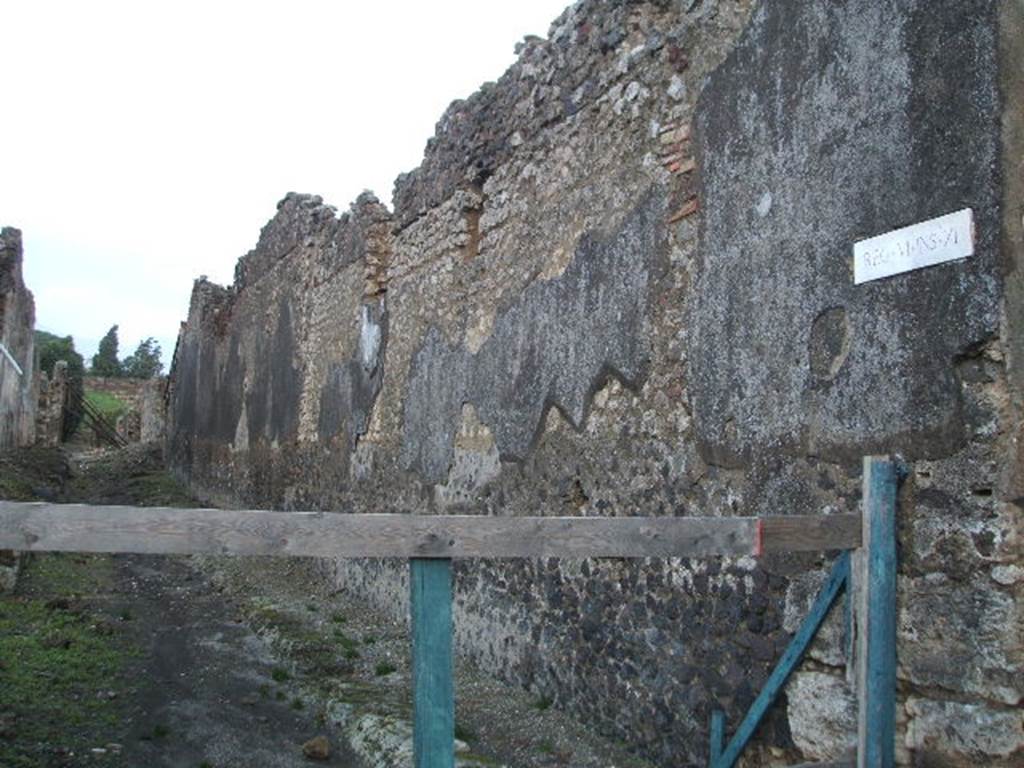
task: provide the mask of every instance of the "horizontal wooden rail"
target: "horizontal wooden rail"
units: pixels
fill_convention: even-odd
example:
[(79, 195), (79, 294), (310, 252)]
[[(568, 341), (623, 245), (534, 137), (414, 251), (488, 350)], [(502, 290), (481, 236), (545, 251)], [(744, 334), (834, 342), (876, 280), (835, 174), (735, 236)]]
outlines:
[(806, 551), (856, 548), (861, 544), (861, 515), (748, 517), (511, 517), (253, 511), (0, 502), (0, 548), (28, 551), (124, 552), (159, 554), (218, 553), (222, 554), (333, 557), (464, 558), (547, 557), (613, 557), (618, 558), (739, 556), (781, 551)]

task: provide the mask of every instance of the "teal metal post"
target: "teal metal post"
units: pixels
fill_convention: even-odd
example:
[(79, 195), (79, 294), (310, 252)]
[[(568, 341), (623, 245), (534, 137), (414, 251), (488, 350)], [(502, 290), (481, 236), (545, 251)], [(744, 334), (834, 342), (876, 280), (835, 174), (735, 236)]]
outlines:
[(410, 605), (412, 632), (414, 741), (414, 768), (454, 768), (454, 692), (453, 683), (451, 559), (410, 559)]
[(896, 504), (899, 469), (888, 457), (869, 456), (863, 459), (863, 545), (858, 562), (858, 684), (859, 706), (858, 739), (858, 768), (890, 768), (894, 765), (896, 672)]

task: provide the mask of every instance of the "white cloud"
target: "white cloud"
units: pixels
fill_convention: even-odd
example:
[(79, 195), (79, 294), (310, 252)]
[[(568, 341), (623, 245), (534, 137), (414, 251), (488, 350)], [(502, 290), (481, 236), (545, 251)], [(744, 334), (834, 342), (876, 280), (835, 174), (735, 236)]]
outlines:
[(366, 187), (388, 202), (395, 176), (416, 166), (435, 124), (450, 101), (467, 96), (484, 81), (496, 79), (513, 60), (513, 45), (526, 34), (544, 35), (566, 0), (521, 0), (517, 2), (212, 2), (39, 2), (5, 3), (0, 10), (5, 45), (0, 46), (0, 71), (4, 72), (4, 113), (0, 122), (0, 225), (20, 227), (24, 232), (26, 281), (36, 295), (38, 327), (73, 336), (86, 355), (112, 324), (119, 323), (122, 352), (128, 354), (145, 335), (159, 338), (168, 363), (179, 321), (184, 319), (192, 280), (203, 273), (221, 284), (231, 282), (235, 260), (252, 247), (279, 199), (290, 190), (319, 194), (342, 210)]

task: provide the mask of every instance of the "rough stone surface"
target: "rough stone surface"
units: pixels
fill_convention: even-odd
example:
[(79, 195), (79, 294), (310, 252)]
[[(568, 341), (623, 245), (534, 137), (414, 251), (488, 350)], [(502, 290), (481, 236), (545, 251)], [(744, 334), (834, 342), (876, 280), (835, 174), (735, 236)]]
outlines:
[(1018, 709), (993, 709), (984, 705), (913, 698), (906, 703), (910, 718), (905, 744), (917, 753), (922, 765), (983, 766), (1020, 765), (1024, 755), (1024, 714)]
[[(701, 2), (582, 0), (557, 18), (546, 39), (528, 38), (502, 79), (447, 109), (418, 169), (397, 179), (394, 212), (364, 195), (342, 216), (314, 196), (288, 194), (226, 289), (199, 280), (177, 345), (169, 390), (168, 447), (173, 464), (195, 491), (224, 504), (347, 511), (524, 515), (748, 515), (853, 512), (860, 506), (860, 454), (899, 450), (911, 463), (900, 497), (900, 713), (910, 695), (1000, 709), (1020, 702), (1024, 665), (1019, 625), (1023, 474), (1020, 470), (1022, 281), (1014, 112), (999, 100), (1023, 58), (1012, 10), (986, 2)], [(829, 553), (701, 561), (468, 561), (455, 564), (458, 653), (583, 718), (662, 765), (705, 765), (709, 711), (721, 706), (736, 724), (787, 644), (835, 556)], [(978, 248), (971, 259), (853, 287), (849, 260), (854, 240), (965, 206), (975, 208)], [(792, 764), (839, 744), (812, 741), (813, 681), (833, 686), (846, 664), (840, 616), (831, 617), (806, 666), (758, 732), (749, 765)], [(408, 585), (404, 563), (342, 561), (328, 571), (344, 588), (403, 617)], [(940, 760), (946, 745), (901, 749), (899, 761)]]
[(38, 402), (36, 416), (36, 443), (42, 446), (53, 447), (59, 445), (63, 439), (64, 425), (64, 407), (68, 394), (69, 381), (67, 371), (67, 361), (60, 360), (55, 362), (52, 378), (44, 370), (37, 371)]
[(6, 356), (0, 353), (0, 450), (30, 444), (34, 441), (37, 400), (34, 352), (34, 332), (35, 308), (33, 296), (24, 283), (22, 275), (22, 248), (21, 231), (6, 226), (0, 232), (0, 341), (21, 368), (20, 373)]
[(844, 679), (830, 674), (808, 671), (796, 673), (787, 687), (789, 724), (794, 741), (808, 759), (831, 760), (847, 757), (855, 752), (857, 739), (857, 699)]

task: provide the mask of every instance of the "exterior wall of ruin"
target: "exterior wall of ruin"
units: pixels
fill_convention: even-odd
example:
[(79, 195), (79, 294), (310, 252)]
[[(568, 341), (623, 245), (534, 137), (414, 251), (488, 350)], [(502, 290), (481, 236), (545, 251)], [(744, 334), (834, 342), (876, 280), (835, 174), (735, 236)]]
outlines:
[(36, 421), (36, 445), (54, 447), (61, 445), (64, 428), (64, 411), (68, 396), (69, 383), (66, 360), (55, 361), (52, 378), (43, 370), (38, 371), (38, 380), (37, 385), (39, 394)]
[[(585, 515), (734, 515), (853, 512), (860, 503), (860, 457), (867, 452), (899, 452), (911, 470), (901, 490), (898, 753), (901, 764), (1010, 766), (1022, 755), (1021, 517), (1022, 248), (1021, 115), (1005, 95), (1021, 88), (1021, 10), (1012, 2), (941, 0), (632, 3), (584, 0), (555, 20), (547, 40), (529, 38), (507, 74), (446, 111), (418, 169), (397, 179), (393, 213), (366, 194), (341, 216), (315, 196), (287, 195), (227, 289), (199, 280), (176, 350), (170, 383), (168, 445), (172, 463), (197, 492), (223, 504), (372, 512)], [(460, 654), (555, 701), (664, 765), (705, 765), (709, 711), (721, 706), (735, 725), (794, 632), (831, 558), (828, 554), (703, 561), (529, 561), (456, 563), (456, 630)], [(749, 765), (835, 757), (851, 745), (856, 708), (845, 678), (841, 622), (835, 616), (758, 735)], [(973, 258), (858, 286), (851, 279), (853, 241), (966, 207), (974, 209), (977, 245)], [(404, 563), (337, 562), (333, 576), (383, 607), (404, 613)]]
[(36, 392), (35, 388), (34, 333), (35, 309), (33, 296), (25, 285), (22, 275), (22, 244), (20, 230), (8, 227), (0, 230), (0, 341), (17, 363), (17, 367), (0, 351), (0, 450), (31, 444), (35, 436)]

